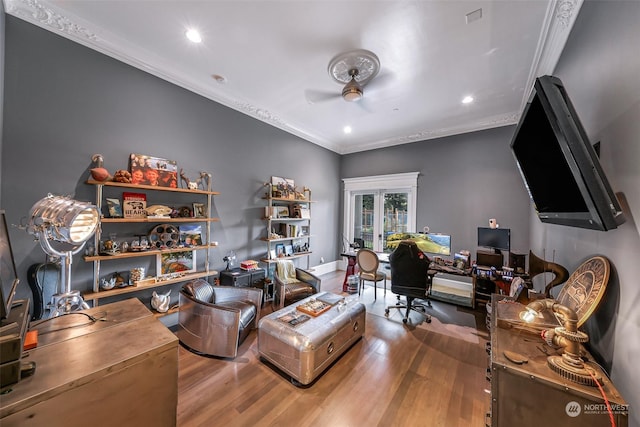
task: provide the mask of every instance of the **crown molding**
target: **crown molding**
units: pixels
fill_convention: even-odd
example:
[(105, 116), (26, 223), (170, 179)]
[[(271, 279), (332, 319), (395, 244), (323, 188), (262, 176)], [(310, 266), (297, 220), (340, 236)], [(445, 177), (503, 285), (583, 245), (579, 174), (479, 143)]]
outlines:
[(436, 129), (424, 129), (411, 134), (349, 146), (333, 142), (322, 136), (312, 134), (283, 119), (273, 112), (250, 103), (228, 98), (195, 81), (155, 55), (137, 47), (104, 30), (93, 30), (91, 24), (83, 22), (77, 17), (63, 14), (52, 2), (33, 0), (3, 0), (6, 13), (48, 30), (197, 94), (296, 136), (339, 154), (344, 154), (427, 140), (480, 130), (515, 124), (528, 99), (536, 77), (547, 74), (552, 74), (568, 38), (569, 34), (584, 0), (552, 0), (549, 4), (529, 77), (523, 91), (520, 112), (512, 112), (478, 123), (466, 124), (462, 126)]

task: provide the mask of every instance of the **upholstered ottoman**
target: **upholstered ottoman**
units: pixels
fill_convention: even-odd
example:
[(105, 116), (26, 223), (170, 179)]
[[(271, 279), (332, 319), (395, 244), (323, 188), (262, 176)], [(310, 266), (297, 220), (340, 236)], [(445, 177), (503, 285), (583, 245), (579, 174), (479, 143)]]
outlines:
[(356, 342), (364, 334), (366, 313), (364, 305), (356, 301), (347, 301), (333, 305), (328, 311), (297, 324), (295, 319), (305, 314), (295, 308), (313, 299), (320, 298), (326, 293), (321, 292), (275, 312), (262, 318), (259, 323), (258, 334), (258, 349), (261, 357), (291, 377), (294, 384), (307, 385), (315, 379)]

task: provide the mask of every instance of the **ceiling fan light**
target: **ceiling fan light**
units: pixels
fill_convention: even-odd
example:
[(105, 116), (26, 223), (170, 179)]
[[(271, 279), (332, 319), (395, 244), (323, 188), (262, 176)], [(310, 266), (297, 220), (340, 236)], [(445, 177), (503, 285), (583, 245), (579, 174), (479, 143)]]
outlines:
[(360, 100), (363, 96), (363, 92), (359, 84), (355, 80), (351, 80), (350, 82), (346, 84), (342, 92), (342, 96), (345, 101), (352, 102)]

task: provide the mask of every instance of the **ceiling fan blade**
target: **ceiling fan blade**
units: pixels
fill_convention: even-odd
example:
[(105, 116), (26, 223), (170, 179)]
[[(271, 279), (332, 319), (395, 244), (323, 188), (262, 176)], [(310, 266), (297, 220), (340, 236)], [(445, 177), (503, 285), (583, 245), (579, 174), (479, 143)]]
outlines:
[(305, 92), (305, 97), (308, 103), (312, 104), (329, 101), (336, 99), (340, 99), (342, 94), (335, 92), (322, 91), (307, 89)]
[(389, 72), (383, 72), (385, 73), (380, 73), (370, 81), (364, 86), (366, 92), (376, 91), (389, 86), (393, 82), (394, 78), (393, 74)]

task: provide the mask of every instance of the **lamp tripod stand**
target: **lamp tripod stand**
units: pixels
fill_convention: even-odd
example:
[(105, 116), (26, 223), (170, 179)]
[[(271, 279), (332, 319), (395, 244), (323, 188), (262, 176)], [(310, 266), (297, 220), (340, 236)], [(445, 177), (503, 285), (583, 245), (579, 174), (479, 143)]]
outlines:
[(65, 196), (54, 196), (50, 194), (36, 203), (31, 209), (29, 223), (26, 228), (29, 233), (35, 235), (45, 253), (60, 260), (61, 265), (60, 274), (61, 292), (52, 296), (50, 316), (53, 317), (74, 311), (83, 310), (89, 308), (79, 292), (71, 289), (71, 267), (73, 256), (82, 250), (86, 242), (94, 233), (98, 225), (99, 213), (96, 207), (90, 203), (77, 201)]
[[(61, 266), (60, 273), (60, 282), (62, 287), (61, 292), (53, 295), (50, 307), (50, 317), (54, 317), (75, 311), (83, 310), (91, 307), (84, 301), (79, 291), (71, 289), (71, 267), (73, 255), (80, 251), (84, 245), (83, 245), (74, 251), (59, 252), (54, 255), (59, 258)], [(55, 251), (52, 247), (50, 251)], [(46, 241), (47, 245), (50, 242)]]

